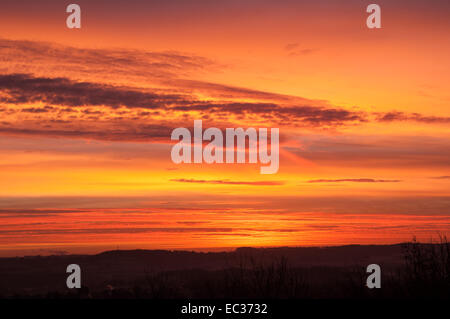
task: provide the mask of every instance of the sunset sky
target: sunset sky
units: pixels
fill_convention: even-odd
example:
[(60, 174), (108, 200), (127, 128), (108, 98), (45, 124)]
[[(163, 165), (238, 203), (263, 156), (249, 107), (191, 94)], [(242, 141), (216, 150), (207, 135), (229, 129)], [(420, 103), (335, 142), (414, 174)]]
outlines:
[[(1, 1), (0, 15), (0, 256), (63, 253), (91, 253), (112, 249), (200, 249), (213, 250), (243, 246), (294, 246), (396, 243), (413, 239), (428, 240), (450, 232), (450, 4), (448, 0), (372, 1), (333, 1), (267, 0), (73, 1), (81, 6), (82, 29), (66, 28), (66, 6), (73, 2), (45, 1)], [(191, 128), (201, 118), (204, 127), (233, 128), (280, 128), (280, 168), (276, 175), (260, 175), (259, 164), (174, 164), (170, 158), (172, 129), (179, 127)], [(366, 28), (366, 6), (374, 2), (381, 6), (382, 29)]]

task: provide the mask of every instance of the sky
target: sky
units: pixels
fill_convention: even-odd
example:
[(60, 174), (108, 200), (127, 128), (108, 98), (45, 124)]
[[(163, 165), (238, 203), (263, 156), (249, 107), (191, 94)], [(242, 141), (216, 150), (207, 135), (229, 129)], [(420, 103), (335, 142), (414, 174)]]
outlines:
[[(366, 25), (368, 1), (302, 1), (274, 0), (222, 1), (190, 0), (156, 1), (77, 1), (81, 8), (82, 29), (67, 29), (67, 1), (2, 1), (0, 17), (0, 256), (65, 253), (92, 253), (112, 249), (194, 249), (217, 250), (245, 246), (316, 246), (351, 244), (390, 244), (411, 240), (414, 236), (426, 242), (450, 231), (450, 19), (449, 1), (377, 1), (381, 8), (382, 29), (368, 29)], [(178, 127), (192, 128), (195, 120), (203, 120), (203, 127), (234, 128), (280, 128), (280, 170), (274, 175), (260, 175), (258, 164), (174, 164), (171, 159), (171, 131)]]

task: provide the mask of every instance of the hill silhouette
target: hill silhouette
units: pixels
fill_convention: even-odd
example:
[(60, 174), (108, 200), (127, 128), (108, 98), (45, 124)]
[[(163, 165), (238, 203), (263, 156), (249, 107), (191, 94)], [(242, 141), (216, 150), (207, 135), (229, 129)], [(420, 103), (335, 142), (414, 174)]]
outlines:
[[(428, 278), (424, 281), (418, 277), (408, 281), (407, 275), (419, 266), (424, 264), (423, 273), (427, 272), (427, 261), (410, 259), (415, 256), (433, 256), (422, 253), (430, 250), (442, 252), (443, 245), (416, 244), (380, 245), (354, 245), (330, 247), (295, 247), (261, 248), (242, 247), (230, 252), (208, 252), (153, 250), (123, 250), (107, 251), (94, 255), (70, 255), (32, 256), (9, 258), (0, 258), (0, 296), (17, 298), (38, 297), (137, 298), (177, 298), (268, 297), (274, 298), (317, 297), (373, 296), (390, 297), (386, 291), (394, 296), (400, 292), (417, 297), (417, 293), (427, 293), (422, 286), (435, 282), (442, 282), (442, 278)], [(370, 291), (365, 286), (366, 266), (373, 263), (380, 264), (385, 286), (387, 281), (391, 289), (378, 289)], [(70, 264), (79, 264), (81, 271), (83, 289), (69, 290), (66, 286), (66, 267)], [(444, 282), (443, 291), (448, 291), (446, 277), (446, 256), (442, 256), (443, 263), (436, 254), (436, 262), (429, 267), (443, 269)], [(413, 292), (406, 283), (420, 280), (420, 287), (413, 287)]]

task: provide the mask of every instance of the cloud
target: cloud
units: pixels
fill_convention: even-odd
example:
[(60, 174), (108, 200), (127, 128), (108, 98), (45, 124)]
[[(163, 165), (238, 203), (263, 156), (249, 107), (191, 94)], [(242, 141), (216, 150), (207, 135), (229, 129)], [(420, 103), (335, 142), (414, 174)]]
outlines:
[(78, 106), (90, 106), (95, 105), (116, 108), (123, 106), (130, 108), (138, 107), (147, 109), (162, 108), (172, 103), (181, 103), (186, 98), (179, 95), (163, 95), (141, 90), (96, 83), (86, 82), (78, 82), (65, 78), (54, 78), (34, 77), (29, 74), (8, 74), (6, 75), (0, 75), (0, 90), (3, 94), (0, 97), (0, 101), (4, 103), (14, 104), (35, 103), (39, 102), (48, 104), (77, 107)]
[[(303, 159), (313, 162), (318, 165), (347, 168), (350, 167), (363, 167), (371, 169), (374, 167), (386, 167), (395, 168), (399, 170), (408, 170), (412, 168), (429, 167), (439, 167), (441, 171), (446, 171), (450, 165), (450, 140), (445, 137), (417, 136), (390, 136), (368, 135), (345, 135), (329, 136), (321, 134), (319, 135), (304, 135), (300, 137), (291, 137), (293, 140), (290, 145), (285, 145), (283, 149)], [(302, 146), (295, 146), (296, 143)]]
[(55, 108), (48, 106), (45, 107), (37, 107), (25, 108), (21, 109), (21, 112), (28, 113), (45, 113), (49, 112)]
[(170, 79), (162, 82), (164, 84), (172, 86), (202, 93), (206, 93), (211, 96), (229, 99), (254, 99), (267, 101), (286, 102), (299, 102), (311, 105), (318, 106), (326, 104), (326, 102), (322, 100), (314, 100), (301, 97), (282, 94), (257, 90), (247, 88), (202, 81), (182, 79)]
[(431, 179), (435, 179), (440, 180), (450, 179), (450, 176), (437, 176), (435, 177), (431, 177)]
[(152, 52), (140, 50), (110, 49), (85, 49), (44, 42), (22, 41), (0, 39), (0, 54), (5, 60), (3, 73), (31, 73), (38, 77), (69, 77), (78, 81), (94, 80), (102, 82), (114, 83), (153, 84), (154, 86), (197, 93), (221, 98), (234, 99), (250, 98), (277, 101), (289, 101), (294, 100), (316, 105), (323, 104), (323, 101), (315, 101), (298, 97), (221, 84), (195, 80), (193, 74), (198, 74), (202, 72), (217, 72), (225, 67), (208, 58), (179, 52)]
[[(450, 117), (430, 116), (417, 113), (392, 112), (367, 114), (360, 112), (350, 111), (334, 106), (329, 106), (327, 102), (233, 86), (194, 80), (192, 75), (205, 71), (215, 71), (222, 66), (210, 59), (195, 55), (171, 51), (155, 52), (139, 50), (115, 49), (93, 49), (79, 48), (44, 42), (0, 39), (0, 54), (4, 60), (2, 72), (10, 74), (2, 79), (7, 82), (13, 80), (15, 75), (18, 82), (4, 83), (3, 93), (11, 93), (10, 97), (0, 95), (4, 101), (17, 104), (33, 101), (58, 105), (78, 106), (103, 105), (115, 108), (121, 106), (132, 108), (164, 109), (169, 105), (189, 107), (194, 110), (202, 111), (199, 105), (203, 104), (203, 111), (217, 110), (224, 112), (223, 119), (230, 115), (247, 116), (251, 113), (264, 114), (263, 121), (271, 120), (275, 123), (281, 123), (294, 126), (334, 126), (368, 122), (367, 115), (373, 115), (376, 122), (411, 121), (432, 124), (450, 123)], [(299, 49), (299, 43), (288, 43), (284, 49), (293, 54), (310, 54), (314, 49)], [(228, 100), (217, 105), (210, 101), (202, 101), (194, 97), (194, 93)], [(260, 102), (234, 104), (235, 100), (244, 98), (256, 99)], [(154, 85), (153, 90), (138, 88), (142, 83)], [(274, 102), (273, 107), (263, 106), (262, 100)], [(34, 74), (33, 78), (23, 78), (24, 73)], [(134, 87), (124, 87), (116, 84), (125, 83)], [(46, 113), (43, 109), (35, 108), (37, 112)], [(10, 86), (19, 84), (16, 89)], [(155, 89), (162, 86), (166, 89)]]
[[(51, 196), (29, 197), (0, 197), (0, 215), (18, 217), (36, 217), (35, 222), (43, 222), (42, 217), (48, 214), (69, 215), (73, 212), (87, 217), (90, 222), (96, 214), (112, 216), (110, 220), (114, 221), (121, 220), (120, 216), (130, 217), (130, 214), (138, 214), (146, 220), (161, 220), (149, 217), (162, 214), (172, 222), (186, 218), (179, 218), (181, 213), (191, 216), (197, 215), (196, 221), (201, 220), (210, 221), (211, 216), (221, 216), (228, 213), (247, 219), (256, 212), (261, 216), (271, 216), (278, 221), (283, 218), (298, 219), (302, 222), (315, 219), (319, 213), (328, 216), (332, 213), (357, 215), (363, 218), (373, 215), (386, 215), (399, 214), (405, 216), (435, 216), (447, 222), (450, 215), (450, 196), (427, 195), (419, 196), (403, 193), (394, 193), (389, 196), (362, 196), (349, 193), (345, 196), (315, 196), (262, 193), (252, 195), (223, 193), (219, 194), (213, 194), (207, 190), (195, 197), (188, 191), (171, 194), (135, 197), (131, 196)], [(372, 205), (366, 205), (369, 200)], [(25, 223), (25, 219), (20, 222)]]
[(402, 182), (399, 180), (386, 180), (380, 179), (360, 178), (355, 179), (349, 178), (351, 179), (324, 179), (310, 180), (306, 182), (311, 183), (327, 183), (346, 182), (350, 182), (369, 183), (391, 183)]
[(23, 136), (41, 136), (57, 138), (61, 137), (70, 138), (78, 138), (99, 140), (108, 141), (156, 141), (164, 141), (168, 139), (173, 129), (174, 128), (162, 125), (141, 125), (133, 129), (126, 127), (112, 131), (104, 130), (90, 130), (86, 128), (80, 128), (79, 130), (63, 129), (48, 129), (44, 128), (32, 129), (8, 127), (0, 127), (0, 134), (6, 135)]
[(291, 51), (295, 49), (299, 46), (299, 43), (290, 43), (286, 45), (285, 48), (286, 51)]
[[(143, 141), (153, 139), (168, 139), (173, 128), (183, 126), (185, 122), (200, 118), (208, 120), (208, 125), (218, 127), (245, 127), (246, 122), (254, 124), (258, 122), (265, 126), (277, 126), (282, 125), (300, 127), (336, 126), (365, 121), (364, 113), (348, 111), (343, 109), (304, 105), (294, 106), (283, 106), (277, 103), (200, 101), (196, 97), (181, 93), (173, 94), (157, 92), (145, 88), (117, 86), (99, 83), (74, 81), (68, 78), (35, 77), (29, 74), (0, 74), (0, 101), (6, 105), (2, 110), (15, 124), (10, 126), (11, 121), (4, 121), (0, 128), (0, 134), (22, 136), (26, 135), (104, 140), (109, 141)], [(22, 107), (22, 104), (34, 104), (46, 106)], [(22, 116), (13, 116), (18, 112)]]
[(172, 233), (211, 232), (232, 232), (231, 228), (222, 227), (218, 228), (198, 227), (197, 228), (189, 227), (171, 227), (149, 228), (141, 227), (143, 228), (83, 228), (77, 229), (73, 228), (65, 229), (22, 229), (0, 230), (0, 235), (19, 235), (23, 234), (30, 235), (44, 235), (67, 234), (127, 234), (146, 233), (157, 232)]
[(316, 51), (317, 51), (317, 49), (305, 48), (301, 49), (299, 48), (300, 44), (298, 43), (289, 43), (291, 44), (287, 44), (284, 49), (287, 51), (289, 56), (294, 56), (305, 55), (310, 54)]
[[(160, 94), (138, 88), (120, 87), (103, 84), (87, 82), (78, 82), (65, 78), (52, 78), (34, 77), (28, 74), (9, 74), (0, 76), (0, 90), (3, 94), (0, 98), (1, 102), (10, 104), (41, 103), (69, 107), (108, 106), (114, 109), (120, 107), (150, 109), (178, 112), (186, 112), (197, 111), (206, 114), (214, 113), (217, 117), (226, 119), (231, 115), (243, 116), (247, 118), (257, 117), (265, 121), (288, 124), (298, 126), (342, 125), (347, 122), (366, 122), (365, 115), (361, 112), (355, 112), (342, 109), (300, 105), (284, 107), (273, 103), (240, 103), (236, 102), (220, 103), (209, 101), (200, 101), (187, 95), (177, 94)], [(41, 108), (24, 108), (21, 112), (40, 113), (51, 111), (51, 107)], [(101, 114), (97, 112), (84, 110), (84, 114)], [(57, 111), (66, 112), (71, 110), (63, 109)]]
[(206, 221), (177, 221), (178, 224), (187, 225), (189, 226), (194, 225), (209, 223)]
[[(31, 72), (39, 75), (56, 74), (62, 75), (70, 72), (78, 78), (91, 77), (93, 76), (117, 81), (118, 77), (136, 80), (141, 79), (166, 79), (172, 77), (189, 74), (193, 71), (198, 71), (206, 67), (216, 67), (213, 61), (203, 57), (171, 51), (155, 52), (139, 50), (115, 49), (89, 49), (72, 47), (58, 44), (43, 42), (0, 39), (0, 55), (8, 62), (3, 65), (7, 73), (18, 72)], [(117, 75), (112, 78), (112, 74)]]
[(231, 114), (245, 116), (250, 118), (257, 117), (266, 121), (272, 121), (282, 123), (286, 125), (303, 126), (337, 125), (341, 125), (348, 122), (365, 122), (366, 118), (363, 112), (355, 112), (337, 108), (330, 108), (310, 106), (292, 106), (284, 107), (277, 104), (269, 103), (223, 103), (205, 102), (203, 103), (197, 103), (183, 106), (173, 107), (172, 110), (185, 111), (191, 111), (214, 112), (214, 114), (222, 115), (225, 117)]
[[(219, 64), (207, 58), (176, 52), (151, 52), (139, 50), (107, 49), (85, 49), (40, 42), (0, 39), (0, 53), (4, 60), (0, 77), (0, 96), (2, 120), (0, 124), (0, 135), (24, 135), (104, 140), (109, 141), (143, 141), (153, 139), (168, 139), (172, 129), (195, 119), (208, 120), (208, 126), (222, 127), (245, 127), (258, 125), (271, 127), (326, 129), (358, 125), (370, 122), (412, 121), (431, 124), (449, 123), (449, 118), (402, 112), (371, 113), (334, 106), (328, 102), (228, 85), (195, 80), (194, 76), (218, 68)], [(298, 43), (289, 43), (285, 48), (289, 53), (301, 51)]]
[(441, 124), (450, 123), (450, 117), (431, 116), (427, 116), (419, 113), (412, 113), (408, 114), (403, 112), (392, 111), (385, 113), (377, 113), (377, 120), (380, 122), (408, 121), (412, 121), (430, 124)]
[(1, 210), (0, 208), (0, 214), (34, 214), (40, 215), (41, 214), (51, 214), (70, 213), (79, 213), (86, 212), (86, 210), (80, 209), (27, 209), (19, 209), (15, 208), (7, 209), (2, 208)]
[[(246, 88), (194, 80), (189, 71), (199, 72), (207, 68), (215, 69), (218, 65), (207, 58), (174, 52), (150, 52), (135, 50), (85, 49), (40, 42), (0, 39), (0, 53), (6, 57), (6, 75), (2, 75), (0, 81), (0, 101), (11, 104), (38, 103), (70, 107), (107, 106), (113, 108), (119, 107), (167, 110), (168, 107), (173, 107), (172, 111), (185, 112), (194, 111), (203, 112), (202, 116), (210, 115), (214, 111), (221, 112), (220, 121), (229, 120), (230, 116), (235, 115), (243, 120), (254, 120), (255, 115), (262, 116), (261, 121), (297, 126), (343, 125), (347, 123), (364, 121), (364, 114), (345, 110), (338, 107), (328, 107), (326, 101), (315, 100)], [(128, 80), (131, 74), (144, 74), (145, 80)], [(226, 99), (226, 101), (205, 101), (204, 96)], [(139, 86), (143, 83), (157, 87), (166, 89), (145, 89)], [(235, 101), (243, 98), (258, 100), (244, 103)], [(128, 87), (116, 85), (121, 82), (127, 83)], [(195, 97), (198, 92), (203, 98)], [(37, 112), (46, 110), (35, 108)], [(273, 103), (263, 103), (268, 100)]]
[(262, 186), (277, 186), (282, 185), (285, 183), (281, 181), (257, 181), (253, 182), (249, 181), (241, 181), (219, 180), (206, 180), (184, 179), (172, 179), (169, 181), (177, 182), (190, 183), (211, 184), (215, 184), (236, 185), (241, 185)]
[(306, 48), (307, 49), (302, 49), (294, 51), (291, 51), (289, 54), (289, 56), (296, 56), (307, 55), (315, 52), (319, 50), (316, 49)]
[[(132, 108), (157, 109), (175, 111), (191, 111), (214, 112), (225, 114), (246, 115), (256, 115), (275, 120), (287, 120), (312, 124), (335, 124), (353, 121), (365, 121), (364, 114), (360, 112), (354, 112), (343, 109), (304, 105), (284, 107), (278, 104), (254, 102), (242, 103), (235, 102), (221, 103), (209, 101), (200, 101), (188, 95), (182, 94), (161, 94), (139, 88), (121, 87), (98, 83), (73, 81), (67, 78), (54, 78), (34, 77), (29, 74), (9, 74), (0, 76), (0, 90), (3, 94), (0, 98), (1, 102), (10, 104), (41, 103), (63, 106), (75, 107), (94, 106), (106, 106), (114, 108), (123, 107)], [(43, 108), (31, 108), (23, 109), (24, 112), (43, 112), (51, 110), (50, 106)], [(261, 92), (257, 94), (265, 94)]]

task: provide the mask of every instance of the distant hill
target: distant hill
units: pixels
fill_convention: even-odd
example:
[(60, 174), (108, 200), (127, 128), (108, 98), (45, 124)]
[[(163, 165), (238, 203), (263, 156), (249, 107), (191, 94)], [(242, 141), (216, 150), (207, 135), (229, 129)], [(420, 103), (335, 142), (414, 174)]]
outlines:
[(204, 252), (153, 250), (122, 250), (108, 251), (93, 255), (73, 255), (33, 256), (10, 258), (0, 258), (0, 294), (10, 294), (16, 291), (27, 292), (31, 293), (65, 289), (66, 267), (70, 264), (77, 264), (81, 266), (83, 283), (92, 287), (103, 287), (107, 284), (129, 283), (142, 280), (150, 274), (163, 271), (167, 272), (192, 270), (215, 271), (248, 265), (252, 263), (269, 264), (284, 258), (290, 267), (342, 267), (365, 266), (372, 263), (381, 264), (385, 267), (394, 267), (402, 262), (402, 246), (398, 245), (355, 245), (331, 247), (292, 247), (270, 248), (239, 248), (231, 252)]

